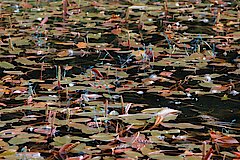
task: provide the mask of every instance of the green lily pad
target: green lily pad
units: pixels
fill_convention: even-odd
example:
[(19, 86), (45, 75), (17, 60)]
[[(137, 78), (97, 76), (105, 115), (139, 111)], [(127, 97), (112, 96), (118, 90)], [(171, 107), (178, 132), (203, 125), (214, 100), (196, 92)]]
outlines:
[(69, 151), (69, 152), (74, 153), (79, 153), (83, 151), (85, 149), (86, 145), (85, 143), (79, 143), (78, 145)]
[(59, 58), (54, 58), (54, 60), (59, 61), (70, 60), (75, 58), (77, 57), (61, 57)]
[(16, 67), (12, 64), (8, 62), (4, 61), (2, 62), (0, 62), (0, 67), (6, 69), (12, 69)]
[(22, 75), (25, 74), (21, 71), (3, 71), (3, 73), (15, 75)]
[(101, 38), (101, 33), (93, 34), (94, 33), (90, 33), (86, 36), (88, 36), (88, 38), (97, 39)]
[(121, 71), (123, 72), (117, 72), (117, 77), (123, 78), (127, 78), (129, 75), (125, 72)]
[(29, 59), (22, 57), (20, 57), (14, 61), (18, 62), (16, 63), (20, 63), (24, 65), (35, 65), (38, 64), (34, 61), (28, 60)]
[(26, 138), (18, 137), (19, 136), (15, 137), (14, 137), (8, 141), (10, 144), (18, 145), (28, 143), (26, 142), (30, 142), (30, 139)]
[(36, 97), (32, 98), (35, 100), (42, 101), (57, 101), (58, 99), (58, 97), (45, 96), (41, 96), (40, 97)]
[(204, 126), (191, 124), (192, 123), (162, 123), (163, 126), (169, 128), (175, 128), (184, 129), (188, 128), (195, 129), (200, 129), (204, 128)]
[(151, 118), (153, 116), (150, 114), (139, 113), (137, 114), (131, 114), (119, 115), (118, 117), (126, 119), (143, 119), (143, 120)]
[(141, 133), (151, 133), (152, 136), (158, 136), (164, 134), (178, 134), (182, 131), (178, 129), (171, 129), (169, 130), (161, 130), (163, 131), (155, 130), (149, 130), (141, 131)]
[(153, 159), (168, 160), (184, 160), (184, 158), (179, 156), (171, 156), (165, 155), (162, 153), (158, 153), (160, 154), (150, 154), (149, 157)]
[(125, 151), (124, 153), (129, 157), (134, 158), (138, 158), (136, 159), (143, 157), (143, 155), (141, 153), (133, 151)]
[(92, 136), (89, 137), (96, 140), (104, 141), (108, 141), (106, 142), (111, 141), (112, 141), (116, 138), (114, 137), (118, 134), (106, 133), (100, 133), (96, 134)]
[(70, 137), (73, 139), (71, 140), (74, 140), (84, 142), (89, 142), (94, 141), (92, 139), (88, 138), (81, 137), (75, 136)]
[(9, 53), (12, 54), (20, 54), (18, 53), (23, 52), (23, 50), (19, 48), (14, 48), (14, 50), (9, 50)]
[(69, 89), (67, 90), (71, 91), (84, 90), (86, 89), (86, 86), (72, 86), (67, 88)]
[(16, 154), (16, 150), (12, 149), (8, 149), (10, 150), (7, 150), (1, 153), (0, 156), (1, 157), (3, 157), (12, 156)]
[(70, 136), (66, 135), (67, 136), (60, 137), (56, 137), (53, 139), (54, 141), (52, 144), (55, 146), (60, 146), (66, 144), (71, 143), (72, 140)]
[(226, 151), (223, 151), (219, 153), (228, 157), (234, 158), (238, 157), (236, 155)]
[(218, 84), (214, 84), (211, 82), (202, 82), (204, 83), (199, 83), (199, 85), (203, 87), (210, 88), (220, 86)]
[(98, 133), (104, 130), (105, 130), (105, 129), (101, 127), (97, 128), (95, 128), (89, 127), (83, 124), (71, 122), (71, 123), (68, 124), (68, 126), (73, 127), (73, 128), (81, 130), (83, 133), (88, 134), (93, 134)]

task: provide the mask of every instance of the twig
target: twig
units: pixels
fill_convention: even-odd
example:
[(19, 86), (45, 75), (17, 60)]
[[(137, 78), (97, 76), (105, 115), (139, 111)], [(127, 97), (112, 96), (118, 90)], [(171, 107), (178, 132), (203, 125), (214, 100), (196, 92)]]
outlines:
[(109, 116), (108, 115), (107, 113), (108, 109), (108, 100), (107, 99), (105, 100), (104, 109), (105, 117)]
[(122, 94), (120, 97), (122, 110), (122, 114), (126, 113), (125, 112), (124, 103)]
[(164, 5), (165, 15), (165, 19), (167, 19), (168, 11), (168, 0), (165, 0)]
[(204, 160), (206, 155), (206, 141), (204, 141), (202, 145), (203, 149), (202, 150), (202, 160)]

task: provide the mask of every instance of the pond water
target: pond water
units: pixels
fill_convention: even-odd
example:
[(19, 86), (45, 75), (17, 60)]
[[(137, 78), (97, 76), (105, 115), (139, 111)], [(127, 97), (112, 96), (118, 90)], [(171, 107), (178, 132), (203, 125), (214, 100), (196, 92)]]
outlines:
[(186, 1), (142, 1), (136, 0), (116, 1), (104, 1), (67, 0), (57, 1), (48, 0), (32, 1), (8, 1), (2, 0), (0, 4), (0, 59), (0, 98), (1, 115), (0, 130), (0, 159), (147, 159), (178, 160), (239, 159), (240, 113), (239, 109), (240, 75), (240, 47), (239, 43), (240, 37), (240, 14), (238, 1), (207, 1), (202, 0)]

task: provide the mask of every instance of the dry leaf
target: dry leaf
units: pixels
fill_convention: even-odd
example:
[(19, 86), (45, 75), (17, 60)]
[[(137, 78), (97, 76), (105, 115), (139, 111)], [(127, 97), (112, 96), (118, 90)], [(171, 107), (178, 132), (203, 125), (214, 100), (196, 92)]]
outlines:
[(83, 49), (87, 47), (87, 43), (83, 42), (78, 42), (80, 43), (76, 44), (77, 47)]

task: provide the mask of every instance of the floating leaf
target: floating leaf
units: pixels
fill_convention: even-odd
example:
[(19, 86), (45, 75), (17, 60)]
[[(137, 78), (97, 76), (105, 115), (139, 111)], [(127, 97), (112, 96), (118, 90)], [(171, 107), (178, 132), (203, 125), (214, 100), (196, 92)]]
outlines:
[(129, 157), (137, 159), (143, 157), (143, 155), (138, 152), (132, 151), (125, 151), (124, 153)]
[(61, 57), (59, 58), (55, 58), (55, 60), (59, 61), (70, 60), (76, 58), (74, 57)]
[(16, 154), (16, 150), (12, 149), (8, 149), (10, 150), (5, 151), (0, 154), (0, 157), (3, 157), (12, 156)]
[(171, 156), (165, 155), (162, 153), (158, 153), (160, 154), (149, 154), (149, 157), (153, 159), (169, 160), (184, 160), (184, 158), (179, 156)]
[(9, 53), (12, 54), (17, 54), (15, 55), (20, 54), (20, 52), (23, 52), (23, 50), (19, 48), (14, 48), (14, 50), (9, 50)]
[(31, 139), (19, 137), (17, 136), (18, 137), (14, 137), (8, 141), (10, 144), (19, 145), (20, 144), (24, 144), (31, 141), (29, 140)]
[(76, 44), (77, 47), (81, 49), (86, 48), (87, 47), (87, 43), (83, 42), (78, 42), (80, 43)]
[(171, 129), (169, 130), (165, 130), (161, 131), (155, 130), (146, 130), (141, 132), (144, 133), (149, 133), (150, 132), (152, 136), (158, 136), (162, 134), (179, 134), (181, 130), (177, 129)]
[(21, 71), (5, 71), (4, 69), (3, 73), (17, 75), (22, 75), (25, 74)]
[(224, 145), (230, 145), (239, 144), (239, 143), (235, 138), (228, 136), (223, 135), (222, 133), (218, 132), (211, 131), (210, 134), (211, 137), (213, 142), (218, 143)]
[(90, 138), (102, 141), (113, 141), (115, 138), (116, 134), (106, 133), (100, 133), (96, 134), (92, 136), (90, 136)]
[(231, 157), (232, 158), (236, 158), (237, 156), (236, 155), (229, 152), (223, 151), (219, 153), (225, 156)]
[(71, 122), (71, 123), (68, 124), (69, 126), (77, 129), (82, 130), (83, 133), (88, 134), (92, 134), (100, 132), (104, 130), (104, 128), (98, 127), (100, 128), (95, 128), (89, 127), (83, 124)]
[[(206, 88), (218, 87), (220, 85), (214, 84), (212, 82), (204, 82), (204, 83), (199, 83), (200, 86), (202, 86), (202, 87), (206, 87)], [(221, 85), (220, 86), (221, 86)]]
[(240, 69), (236, 69), (235, 71), (229, 72), (227, 73), (234, 74), (240, 75)]
[(20, 57), (14, 61), (18, 62), (16, 63), (20, 63), (24, 65), (35, 65), (38, 64), (34, 61), (28, 60), (29, 59), (22, 57)]
[(32, 98), (35, 100), (44, 101), (57, 101), (58, 99), (58, 97), (54, 96), (42, 96), (40, 97), (36, 97)]
[(52, 140), (54, 140), (53, 145), (58, 146), (62, 146), (62, 145), (71, 143), (72, 140), (71, 137), (70, 138), (67, 134), (66, 136), (60, 137), (56, 137)]
[(4, 62), (0, 62), (0, 67), (6, 69), (12, 69), (16, 67), (12, 64), (8, 62), (2, 61)]
[(17, 157), (21, 159), (27, 159), (25, 158), (30, 159), (34, 159), (43, 160), (44, 159), (39, 152), (20, 152), (16, 154)]
[(188, 128), (195, 129), (200, 129), (204, 128), (204, 126), (196, 125), (189, 123), (162, 123), (162, 126), (169, 128), (177, 128), (184, 129)]
[(79, 143), (77, 146), (70, 150), (71, 153), (78, 153), (84, 150), (86, 146), (86, 144), (84, 143)]
[(229, 99), (227, 94), (224, 94), (222, 98), (221, 96), (221, 100), (224, 101)]
[(58, 57), (64, 57), (69, 56), (69, 52), (67, 50), (63, 50), (65, 51), (62, 51), (58, 53), (57, 54)]
[(101, 38), (101, 33), (96, 34), (90, 33), (86, 36), (88, 36), (88, 38), (97, 39)]

